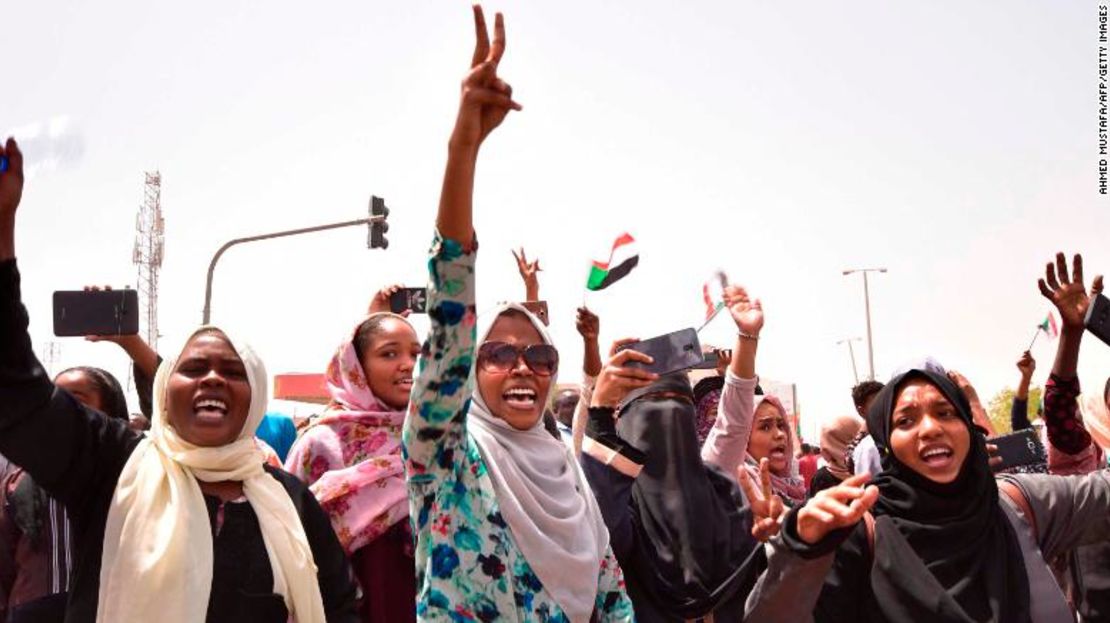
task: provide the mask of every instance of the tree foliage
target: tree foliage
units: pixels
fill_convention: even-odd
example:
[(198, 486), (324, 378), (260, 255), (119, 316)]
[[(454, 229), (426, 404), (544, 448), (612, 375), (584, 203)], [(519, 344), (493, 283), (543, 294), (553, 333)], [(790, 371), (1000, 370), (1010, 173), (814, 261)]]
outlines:
[[(1011, 418), (1011, 407), (1016, 390), (1006, 386), (991, 398), (987, 407), (988, 415), (997, 433), (1002, 434), (1012, 431)], [(1027, 415), (1031, 422), (1038, 417), (1038, 411), (1042, 395), (1042, 387), (1032, 387), (1029, 391), (1027, 410)]]

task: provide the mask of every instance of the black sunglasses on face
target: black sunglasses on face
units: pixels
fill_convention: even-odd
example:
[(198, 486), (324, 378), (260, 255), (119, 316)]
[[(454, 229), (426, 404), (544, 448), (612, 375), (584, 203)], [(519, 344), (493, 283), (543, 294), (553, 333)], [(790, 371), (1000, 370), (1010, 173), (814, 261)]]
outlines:
[(554, 346), (546, 344), (534, 344), (522, 348), (505, 342), (484, 342), (479, 349), (478, 356), (478, 361), (484, 370), (491, 372), (507, 373), (513, 370), (521, 358), (532, 372), (540, 376), (552, 376), (558, 369), (558, 351)]

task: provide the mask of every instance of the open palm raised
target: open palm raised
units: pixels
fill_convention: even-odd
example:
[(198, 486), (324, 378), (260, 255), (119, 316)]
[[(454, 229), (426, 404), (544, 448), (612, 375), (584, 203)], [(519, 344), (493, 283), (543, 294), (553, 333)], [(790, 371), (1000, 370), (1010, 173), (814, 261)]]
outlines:
[(1085, 288), (1081, 254), (1074, 255), (1070, 279), (1066, 259), (1063, 253), (1057, 253), (1054, 263), (1046, 264), (1045, 278), (1037, 281), (1041, 293), (1055, 305), (1061, 317), (1062, 322), (1065, 327), (1082, 330), (1085, 316), (1091, 301), (1104, 288), (1102, 275), (1095, 277), (1089, 296)]
[(764, 324), (764, 316), (760, 300), (751, 298), (744, 287), (736, 285), (729, 285), (724, 290), (724, 301), (734, 321), (741, 332), (751, 336), (758, 336)]

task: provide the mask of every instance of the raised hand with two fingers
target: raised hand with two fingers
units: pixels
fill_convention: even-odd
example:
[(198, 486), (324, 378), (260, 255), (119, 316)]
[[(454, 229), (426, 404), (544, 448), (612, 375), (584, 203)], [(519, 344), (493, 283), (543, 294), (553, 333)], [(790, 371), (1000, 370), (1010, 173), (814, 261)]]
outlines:
[(759, 468), (760, 485), (756, 486), (748, 472), (747, 466), (741, 465), (737, 470), (738, 481), (747, 499), (753, 515), (752, 535), (762, 543), (779, 533), (783, 516), (785, 511), (785, 507), (781, 497), (772, 492), (771, 484), (770, 467), (768, 459), (764, 458), (760, 460)]
[(539, 300), (539, 291), (538, 272), (542, 271), (538, 258), (530, 262), (527, 257), (524, 249), (522, 246), (517, 253), (514, 249), (512, 252), (517, 264), (518, 271), (525, 285), (527, 301), (535, 301)]
[(461, 101), (457, 120), (451, 140), (453, 145), (477, 150), (488, 135), (503, 122), (510, 110), (522, 110), (521, 105), (512, 99), (512, 87), (498, 76), (497, 70), (506, 48), (504, 19), (501, 13), (495, 14), (494, 35), (491, 43), (483, 10), (476, 3), (473, 7), (476, 33), (476, 42), (471, 62), (471, 69), (461, 85)]
[(878, 487), (865, 485), (869, 478), (870, 474), (860, 474), (846, 479), (839, 485), (819, 492), (797, 512), (797, 534), (806, 543), (815, 544), (835, 530), (852, 526), (859, 522), (872, 507), (879, 497)]

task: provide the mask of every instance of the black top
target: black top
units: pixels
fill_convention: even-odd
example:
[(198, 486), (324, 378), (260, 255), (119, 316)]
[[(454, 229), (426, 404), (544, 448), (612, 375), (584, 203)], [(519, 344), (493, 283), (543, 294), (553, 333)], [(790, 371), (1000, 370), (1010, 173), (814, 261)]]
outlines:
[(634, 478), (583, 454), (583, 469), (610, 532), (611, 545), (625, 575), (628, 593), (640, 623), (679, 623), (711, 614), (718, 623), (742, 622), (746, 599), (767, 563), (761, 546), (751, 534), (751, 512), (737, 484), (717, 467), (702, 461), (695, 428), (696, 418), (689, 385), (684, 374), (666, 376), (626, 399), (619, 421), (614, 423), (611, 409), (590, 408), (586, 433), (593, 441), (613, 449), (642, 468)]
[(839, 485), (842, 481), (835, 476), (829, 471), (827, 465), (818, 469), (811, 480), (810, 487), (808, 491), (808, 497), (811, 498), (821, 491)]
[[(0, 408), (0, 452), (25, 470), (54, 498), (64, 503), (72, 519), (77, 547), (66, 620), (72, 623), (95, 622), (104, 534), (109, 507), (121, 471), (141, 438), (122, 421), (111, 420), (84, 406), (66, 392), (54, 386), (34, 354), (27, 331), (28, 316), (20, 299), (19, 274), (14, 259), (0, 262)], [(223, 522), (218, 534), (215, 530), (219, 499), (204, 496), (213, 528), (214, 565), (207, 622), (285, 623), (288, 616), (282, 597), (273, 593), (273, 577), (258, 521), (250, 504), (224, 504)], [(348, 562), (327, 517), (307, 488), (295, 477), (267, 466), (266, 471), (284, 486), (296, 508), (314, 556), (325, 613), (329, 622), (357, 622), (356, 593)]]

